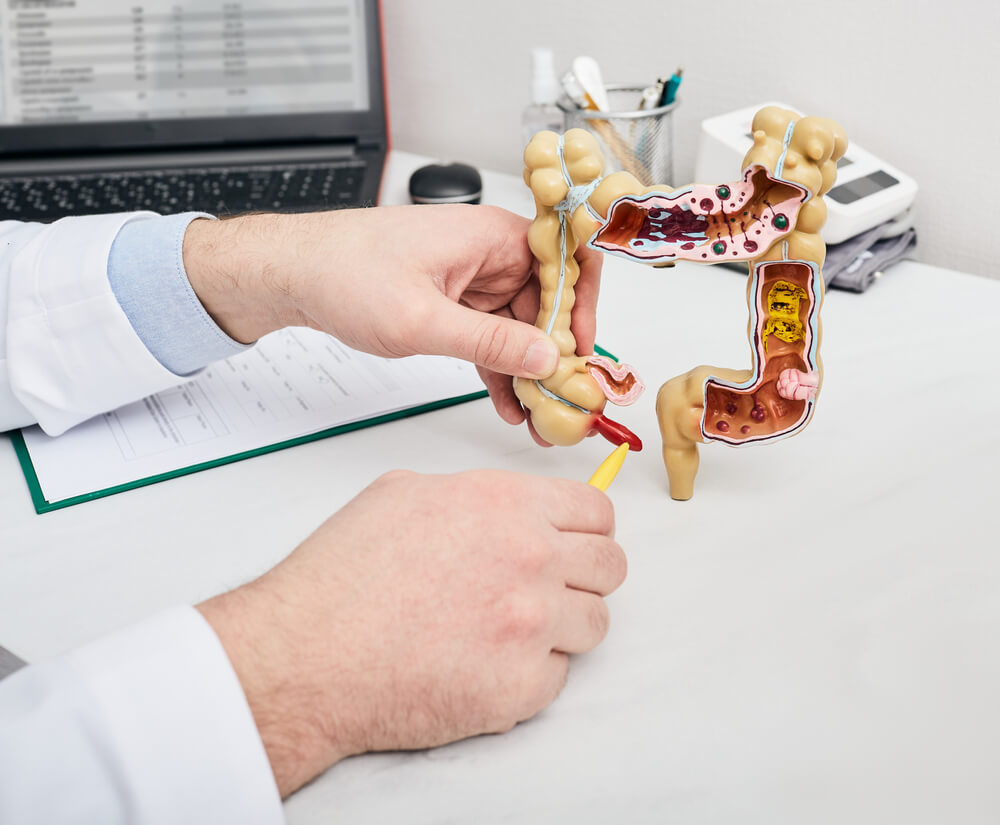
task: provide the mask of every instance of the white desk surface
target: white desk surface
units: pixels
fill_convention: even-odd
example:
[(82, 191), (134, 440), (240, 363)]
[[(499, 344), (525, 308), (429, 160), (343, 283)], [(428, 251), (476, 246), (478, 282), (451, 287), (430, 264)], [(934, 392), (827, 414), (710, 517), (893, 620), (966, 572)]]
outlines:
[[(693, 501), (668, 499), (653, 405), (659, 383), (699, 363), (747, 367), (745, 279), (732, 270), (681, 264), (674, 270), (654, 270), (606, 258), (598, 341), (637, 367), (651, 388), (639, 402), (615, 415), (645, 438), (646, 450), (630, 457), (610, 492), (617, 506), (618, 539), (629, 555), (629, 579), (610, 600), (613, 629), (600, 649), (575, 659), (567, 687), (553, 707), (504, 736), (484, 737), (428, 752), (370, 755), (345, 761), (288, 800), (289, 823), (741, 823), (996, 823), (1000, 818), (1000, 400), (1000, 283), (914, 263), (899, 264), (864, 295), (830, 291), (823, 312), (826, 384), (812, 424), (798, 437), (755, 450), (705, 446)], [(0, 643), (29, 660), (50, 656), (171, 604), (200, 600), (263, 572), (375, 476), (395, 466), (436, 473), (488, 466), (585, 480), (610, 449), (598, 438), (571, 449), (541, 450), (523, 432), (499, 421), (485, 400), (282, 451), (37, 517), (11, 446), (0, 438)], [(485, 200), (529, 213), (528, 191), (512, 176), (485, 175)], [(403, 202), (408, 172), (427, 159), (395, 152), (383, 193), (385, 202)]]

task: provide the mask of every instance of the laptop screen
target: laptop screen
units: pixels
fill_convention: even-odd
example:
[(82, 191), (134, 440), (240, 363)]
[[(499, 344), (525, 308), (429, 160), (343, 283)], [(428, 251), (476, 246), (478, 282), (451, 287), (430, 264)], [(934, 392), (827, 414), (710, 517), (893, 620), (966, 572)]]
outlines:
[(0, 7), (0, 48), (3, 62), (0, 119), (2, 125), (282, 114), (286, 113), (363, 110), (369, 108), (364, 8), (354, 0), (290, 0), (189, 1), (143, 0), (62, 1), (10, 0)]
[(317, 139), (385, 131), (377, 0), (0, 0), (0, 151), (208, 143), (293, 138)]

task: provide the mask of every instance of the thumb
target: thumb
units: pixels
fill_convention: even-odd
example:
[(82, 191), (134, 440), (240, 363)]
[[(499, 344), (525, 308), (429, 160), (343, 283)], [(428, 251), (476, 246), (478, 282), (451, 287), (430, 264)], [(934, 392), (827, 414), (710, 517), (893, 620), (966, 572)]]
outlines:
[(527, 378), (547, 378), (556, 370), (559, 360), (559, 351), (554, 341), (542, 331), (530, 324), (509, 318), (468, 308), (445, 299), (438, 312), (434, 328), (426, 331), (430, 351), (459, 358), (496, 372)]

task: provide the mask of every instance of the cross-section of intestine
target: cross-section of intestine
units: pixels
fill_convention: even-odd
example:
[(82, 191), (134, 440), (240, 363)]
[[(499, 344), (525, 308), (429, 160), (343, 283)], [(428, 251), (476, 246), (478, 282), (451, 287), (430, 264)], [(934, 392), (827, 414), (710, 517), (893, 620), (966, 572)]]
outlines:
[(773, 178), (764, 167), (756, 166), (746, 169), (743, 181), (716, 186), (693, 185), (667, 193), (654, 191), (642, 195), (621, 197), (612, 204), (605, 223), (591, 240), (591, 245), (606, 252), (644, 263), (660, 263), (684, 260), (712, 263), (753, 259), (794, 230), (800, 207), (810, 195), (805, 188)]
[(619, 406), (629, 405), (635, 402), (645, 389), (645, 385), (631, 366), (627, 364), (620, 364), (604, 356), (593, 355), (586, 358), (587, 370), (601, 388), (608, 401)]
[[(704, 388), (704, 408), (700, 427), (703, 438), (733, 445), (749, 444), (792, 434), (805, 425), (811, 415), (818, 382), (818, 366), (816, 357), (817, 319), (816, 284), (818, 269), (814, 264), (798, 261), (771, 261), (755, 266), (750, 292), (756, 297), (752, 304), (750, 324), (754, 361), (751, 378), (743, 382), (728, 381), (712, 376), (706, 378)], [(810, 389), (800, 394), (799, 387)]]

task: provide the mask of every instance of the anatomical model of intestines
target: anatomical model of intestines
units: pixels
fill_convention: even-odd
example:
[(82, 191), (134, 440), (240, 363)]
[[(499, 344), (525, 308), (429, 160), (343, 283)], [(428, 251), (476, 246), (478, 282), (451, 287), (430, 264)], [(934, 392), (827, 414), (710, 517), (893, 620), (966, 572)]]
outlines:
[[(668, 381), (659, 391), (656, 405), (671, 496), (679, 500), (690, 499), (699, 462), (697, 442), (716, 441), (733, 446), (770, 442), (799, 432), (811, 418), (822, 379), (819, 312), (823, 296), (822, 266), (826, 248), (819, 234), (827, 213), (821, 196), (835, 183), (836, 163), (848, 146), (843, 128), (829, 119), (807, 117), (776, 107), (765, 107), (752, 120), (753, 144), (744, 161), (741, 181), (719, 185), (692, 185), (676, 189), (660, 185), (646, 187), (627, 172), (599, 178), (604, 162), (591, 135), (573, 129), (562, 138), (547, 132), (537, 134), (525, 151), (525, 177), (540, 209), (529, 234), (530, 246), (542, 265), (542, 307), (537, 325), (546, 329), (554, 291), (545, 274), (571, 258), (578, 237), (587, 237), (591, 247), (635, 261), (664, 266), (682, 260), (710, 263), (749, 260), (748, 305), (752, 368), (739, 370), (702, 366)], [(626, 386), (632, 370), (579, 357), (563, 347), (576, 346), (571, 336), (557, 339), (568, 372), (593, 378), (610, 401), (617, 387)], [(544, 382), (537, 393), (525, 392), (523, 380), (517, 390), (540, 434), (554, 443), (575, 443), (596, 426), (581, 421), (558, 429), (571, 435), (558, 442), (541, 431), (560, 410), (549, 407)], [(563, 331), (568, 334), (568, 308)]]
[(573, 445), (595, 430), (616, 444), (628, 443), (631, 449), (641, 449), (641, 440), (625, 427), (603, 415), (606, 400), (621, 405), (634, 403), (645, 387), (629, 365), (620, 365), (606, 356), (577, 354), (577, 343), (570, 327), (579, 267), (574, 257), (580, 238), (589, 238), (598, 226), (599, 214), (592, 204), (601, 181), (605, 161), (594, 137), (583, 129), (573, 129), (563, 137), (549, 131), (537, 133), (526, 147), (524, 179), (534, 194), (537, 215), (528, 232), (529, 247), (539, 263), (541, 298), (536, 325), (553, 338), (560, 351), (560, 362), (554, 374), (542, 380), (514, 379), (515, 394), (530, 413), (532, 424), (538, 434), (553, 445)]

